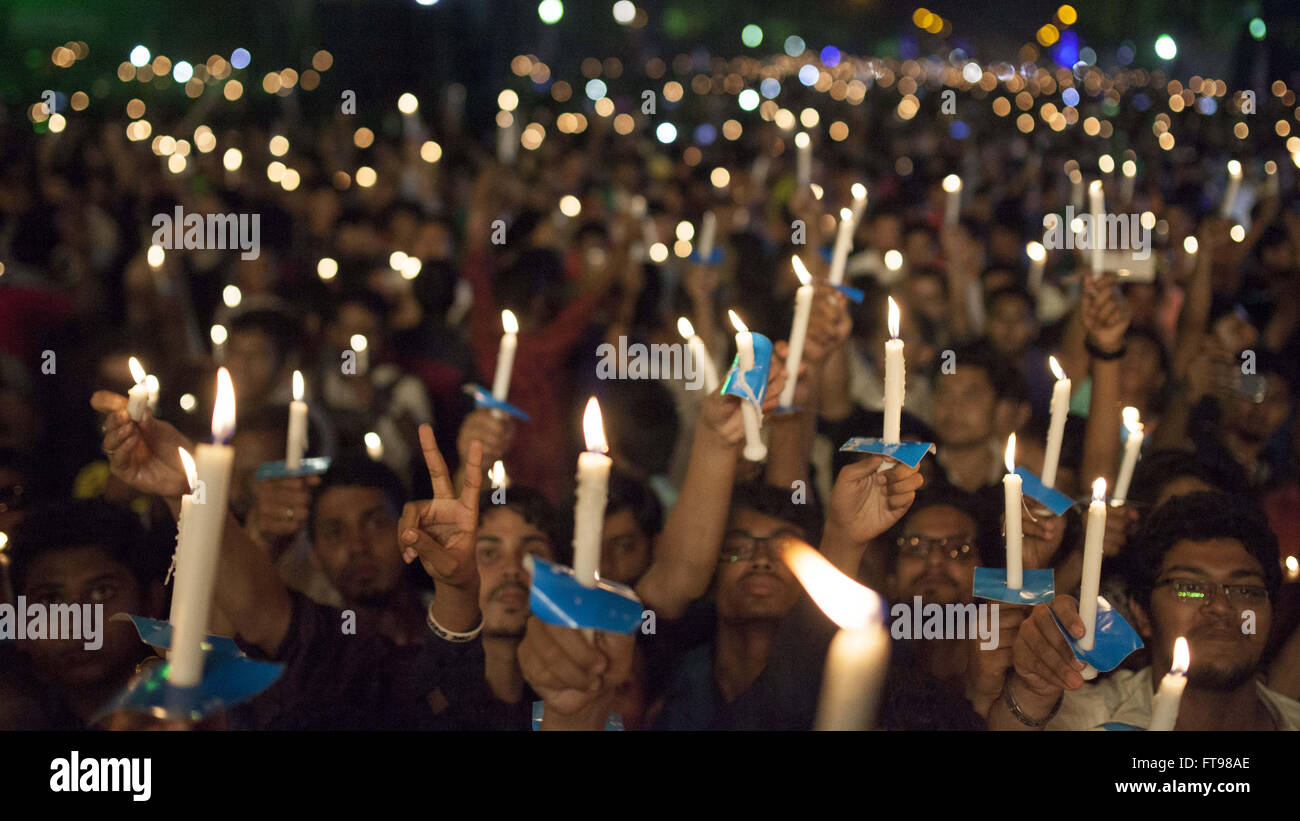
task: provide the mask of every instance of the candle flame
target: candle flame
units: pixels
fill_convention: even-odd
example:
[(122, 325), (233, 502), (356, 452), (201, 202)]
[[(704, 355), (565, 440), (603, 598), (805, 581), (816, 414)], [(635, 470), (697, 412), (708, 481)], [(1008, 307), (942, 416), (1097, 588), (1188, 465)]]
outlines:
[(197, 472), (195, 463), (191, 455), (184, 447), (178, 448), (181, 461), (183, 465), (191, 492), (193, 492), (197, 484)]
[(805, 132), (800, 131), (796, 134), (794, 141), (797, 147), (801, 149), (807, 148), (810, 144), (810, 136)]
[(509, 309), (502, 310), (502, 322), (504, 333), (517, 334), (519, 330), (518, 322), (513, 312)]
[(1234, 177), (1239, 177), (1242, 173), (1242, 167), (1239, 161), (1233, 159), (1228, 162), (1227, 169), (1229, 174)]
[(867, 195), (867, 187), (861, 183), (854, 183), (851, 188), (851, 193), (855, 199), (864, 199)]
[(1100, 180), (1093, 180), (1089, 185), (1089, 190), (1090, 194), (1100, 192), (1102, 187), (1102, 184)]
[(881, 600), (876, 593), (843, 573), (821, 554), (809, 545), (791, 537), (782, 541), (782, 558), (819, 608), (833, 621), (843, 629), (860, 629), (880, 618)]
[(899, 270), (903, 264), (903, 258), (901, 252), (891, 249), (884, 254), (884, 261), (888, 270), (893, 271)]
[(305, 391), (304, 379), (300, 370), (293, 371), (293, 395), (294, 401), (302, 401)]
[(1134, 407), (1129, 406), (1122, 409), (1122, 417), (1123, 423), (1127, 430), (1132, 433), (1142, 429), (1140, 422), (1139, 410)]
[(1180, 636), (1175, 641), (1173, 653), (1173, 661), (1170, 674), (1186, 676), (1190, 665), (1190, 655), (1188, 642), (1185, 637)]
[(146, 376), (146, 371), (136, 357), (130, 356), (128, 363), (131, 374), (135, 383), (139, 385), (143, 383)]
[(841, 223), (849, 223), (852, 219), (852, 210), (846, 207), (840, 209), (839, 213), (840, 215)]
[(949, 174), (944, 179), (942, 183), (943, 189), (949, 193), (954, 193), (961, 190), (962, 186), (961, 178), (955, 174)]
[(1092, 497), (1094, 502), (1104, 502), (1106, 498), (1107, 483), (1104, 477), (1098, 477), (1093, 484), (1093, 493)]
[(368, 455), (372, 461), (380, 461), (383, 457), (383, 447), (381, 438), (378, 433), (372, 431), (364, 434), (363, 441)]
[(897, 339), (900, 332), (900, 325), (901, 321), (899, 308), (892, 296), (888, 298), (888, 329), (892, 339)]
[(1082, 180), (1082, 174), (1077, 168), (1069, 171), (1068, 174), (1070, 180), (1072, 184), (1081, 184)]
[(745, 333), (749, 330), (745, 324), (733, 310), (729, 309), (728, 313), (733, 326), (738, 332)]
[(812, 282), (812, 278), (804, 265), (798, 255), (792, 255), (792, 265), (801, 285), (808, 285)]
[(152, 393), (157, 393), (160, 389), (160, 383), (156, 375), (148, 374), (145, 378), (144, 383), (147, 389)]
[(355, 334), (350, 337), (350, 344), (353, 350), (358, 352), (365, 351), (368, 346), (368, 340), (363, 334)]
[(489, 472), (490, 480), (493, 488), (502, 488), (506, 486), (507, 479), (503, 462), (500, 460), (496, 460)]
[(1136, 174), (1136, 163), (1131, 160), (1126, 160), (1122, 165), (1122, 171), (1125, 177), (1134, 177)]
[(1004, 458), (1005, 463), (1008, 473), (1014, 474), (1015, 470), (1015, 453), (1016, 437), (1014, 432), (1009, 437), (1005, 451)]
[(1291, 555), (1286, 557), (1285, 564), (1289, 574), (1294, 575), (1300, 571), (1300, 559), (1293, 555)]
[(593, 452), (608, 453), (608, 446), (603, 425), (603, 419), (597, 399), (593, 396), (588, 399), (583, 418), (583, 428), (587, 451)]
[(688, 340), (695, 335), (695, 332), (692, 323), (685, 317), (678, 317), (677, 326), (679, 333), (683, 338)]
[(809, 186), (816, 200), (820, 201), (823, 197), (824, 193), (823, 187), (815, 183), (810, 183)]
[(1032, 261), (1039, 262), (1044, 261), (1046, 257), (1046, 250), (1042, 243), (1035, 241), (1026, 244), (1026, 253)]
[(1063, 380), (1067, 377), (1065, 373), (1054, 356), (1049, 356), (1049, 365), (1057, 380)]
[(1185, 238), (1183, 245), (1185, 251), (1188, 255), (1197, 253), (1199, 248), (1199, 244), (1196, 238), (1197, 237), (1189, 236)]
[(218, 369), (217, 378), (217, 394), (212, 419), (212, 432), (214, 444), (225, 444), (234, 433), (236, 414), (236, 406), (234, 389), (230, 374), (224, 366)]

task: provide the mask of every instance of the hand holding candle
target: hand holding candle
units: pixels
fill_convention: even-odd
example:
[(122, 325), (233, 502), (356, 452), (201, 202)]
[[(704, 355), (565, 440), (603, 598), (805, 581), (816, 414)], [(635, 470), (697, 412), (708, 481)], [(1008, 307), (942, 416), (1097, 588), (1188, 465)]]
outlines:
[(1005, 462), (1008, 473), (1003, 477), (1005, 507), (1004, 511), (1007, 560), (1006, 587), (1011, 590), (1020, 590), (1023, 586), (1023, 543), (1022, 516), (1023, 502), (1021, 477), (1014, 473), (1015, 435), (1013, 432), (1009, 437), (1005, 454)]
[(1098, 477), (1093, 484), (1093, 498), (1088, 511), (1079, 602), (1079, 616), (1085, 627), (1085, 636), (1077, 642), (1083, 650), (1092, 650), (1095, 644), (1097, 607), (1107, 514), (1106, 495), (1106, 480)]
[(1172, 731), (1176, 725), (1181, 699), (1187, 684), (1187, 675), (1190, 665), (1190, 655), (1188, 643), (1185, 637), (1180, 636), (1175, 640), (1172, 665), (1169, 673), (1163, 677), (1158, 690), (1152, 700), (1152, 716), (1148, 730), (1153, 731)]
[(797, 291), (794, 317), (789, 342), (789, 354), (786, 363), (786, 382), (781, 394), (779, 406), (783, 408), (792, 407), (811, 312), (814, 290), (811, 276), (796, 254), (792, 259), (794, 270), (801, 284)]
[(1065, 425), (1068, 416), (1071, 391), (1071, 381), (1052, 355), (1048, 361), (1056, 380), (1053, 390), (1050, 408), (1050, 422), (1044, 458), (1043, 470), (1041, 478), (1044, 486), (1054, 489)]
[[(745, 399), (741, 402), (746, 440), (743, 456), (750, 461), (761, 462), (766, 458), (767, 449), (761, 438), (761, 426), (760, 409), (751, 401)], [(734, 310), (729, 310), (729, 316), (737, 332), (735, 338), (738, 351), (738, 362), (739, 372), (737, 378), (743, 379), (743, 375), (755, 367), (753, 339), (750, 332)]]
[(1094, 277), (1100, 276), (1104, 269), (1104, 247), (1105, 243), (1104, 226), (1104, 194), (1101, 180), (1093, 180), (1089, 186), (1090, 209), (1091, 215), (1091, 236), (1090, 240), (1091, 264), (1091, 270)]

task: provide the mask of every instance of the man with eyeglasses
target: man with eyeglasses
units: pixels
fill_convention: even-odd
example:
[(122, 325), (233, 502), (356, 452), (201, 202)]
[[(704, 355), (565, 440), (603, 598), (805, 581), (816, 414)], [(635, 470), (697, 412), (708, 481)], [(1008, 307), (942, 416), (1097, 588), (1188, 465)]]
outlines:
[(1053, 614), (1078, 638), (1085, 633), (1074, 598), (1059, 596), (1049, 605), (1038, 605), (1019, 631), (1014, 648), (1014, 671), (988, 717), (991, 729), (1145, 729), (1150, 723), (1153, 691), (1171, 665), (1175, 639), (1185, 636), (1190, 648), (1190, 667), (1175, 730), (1300, 730), (1300, 681), (1288, 674), (1297, 642), (1293, 641), (1266, 668), (1263, 655), (1273, 616), (1272, 605), (1281, 581), (1277, 543), (1263, 516), (1247, 500), (1207, 491), (1174, 498), (1152, 512), (1134, 542), (1128, 576), (1135, 626), (1150, 649), (1151, 665), (1139, 671), (1119, 669), (1095, 682), (1085, 683), (1079, 672), (1083, 669), (1053, 621)]

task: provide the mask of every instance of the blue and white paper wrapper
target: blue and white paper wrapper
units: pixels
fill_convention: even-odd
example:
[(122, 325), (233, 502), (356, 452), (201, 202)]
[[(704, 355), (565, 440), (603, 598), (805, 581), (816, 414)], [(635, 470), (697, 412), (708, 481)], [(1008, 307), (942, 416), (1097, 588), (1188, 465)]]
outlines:
[(861, 304), (865, 297), (865, 292), (860, 289), (841, 284), (832, 286), (843, 294), (854, 303)]
[(1072, 507), (1074, 503), (1072, 499), (1056, 490), (1045, 486), (1039, 477), (1022, 466), (1018, 466), (1014, 473), (1022, 478), (1022, 493), (1048, 508), (1054, 515), (1059, 516), (1063, 514)]
[[(233, 641), (227, 637), (207, 636), (205, 641), (203, 674), (199, 683), (192, 687), (178, 687), (167, 680), (170, 664), (166, 663), (153, 666), (146, 676), (138, 677), (99, 711), (94, 721), (122, 709), (147, 712), (157, 717), (198, 721), (214, 713), (253, 698), (274, 683), (284, 669), (283, 664), (255, 661), (247, 658)], [(168, 623), (137, 616), (128, 616), (145, 642), (156, 647), (171, 647), (171, 627)]]
[(505, 401), (497, 400), (490, 391), (477, 384), (466, 386), (465, 391), (473, 397), (476, 407), (498, 410), (524, 421), (530, 421), (529, 415), (519, 408)]
[(974, 574), (973, 593), (974, 597), (1016, 605), (1032, 605), (1051, 601), (1054, 596), (1054, 571), (1050, 569), (1023, 569), (1022, 574), (1022, 589), (1012, 590), (1006, 586), (1006, 570), (1002, 568), (977, 567)]
[(633, 635), (642, 623), (643, 606), (632, 589), (624, 585), (600, 579), (595, 588), (587, 588), (578, 583), (571, 568), (529, 555), (525, 560), (531, 576), (530, 599), (530, 610), (543, 621), (560, 626), (577, 629), (592, 629)]
[[(539, 701), (532, 702), (532, 714), (531, 729), (534, 731), (540, 731), (544, 718), (544, 701)], [(624, 731), (624, 727), (621, 715), (614, 712), (608, 712), (607, 719), (604, 727), (604, 731)]]
[(751, 333), (754, 355), (754, 366), (742, 374), (739, 369), (739, 354), (735, 357), (724, 381), (722, 393), (733, 395), (749, 401), (761, 410), (767, 388), (772, 356), (772, 341), (767, 337), (758, 333)]
[(698, 248), (694, 248), (688, 258), (693, 262), (714, 265), (718, 264), (723, 260), (724, 256), (723, 247), (715, 245), (708, 259), (702, 261)]
[(325, 473), (328, 469), (331, 462), (330, 457), (313, 457), (301, 459), (300, 467), (296, 470), (288, 469), (284, 460), (262, 463), (259, 467), (255, 476), (255, 481), (317, 475)]
[(839, 451), (879, 454), (900, 462), (914, 469), (926, 454), (934, 448), (934, 443), (906, 441), (895, 443), (887, 443), (882, 438), (852, 437), (840, 447)]
[(1098, 596), (1094, 648), (1089, 651), (1081, 650), (1076, 639), (1067, 632), (1053, 612), (1053, 618), (1058, 628), (1069, 643), (1077, 658), (1084, 661), (1100, 672), (1111, 671), (1133, 652), (1143, 646), (1141, 639), (1119, 612), (1103, 597)]

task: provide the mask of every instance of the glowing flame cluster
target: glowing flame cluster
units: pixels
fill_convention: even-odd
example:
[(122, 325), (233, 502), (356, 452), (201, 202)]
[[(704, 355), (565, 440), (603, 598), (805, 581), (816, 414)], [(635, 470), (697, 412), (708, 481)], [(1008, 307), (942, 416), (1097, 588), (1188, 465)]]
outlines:
[(607, 453), (609, 449), (603, 425), (603, 419), (598, 402), (594, 396), (589, 398), (583, 417), (583, 426), (586, 449), (591, 452)]

